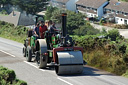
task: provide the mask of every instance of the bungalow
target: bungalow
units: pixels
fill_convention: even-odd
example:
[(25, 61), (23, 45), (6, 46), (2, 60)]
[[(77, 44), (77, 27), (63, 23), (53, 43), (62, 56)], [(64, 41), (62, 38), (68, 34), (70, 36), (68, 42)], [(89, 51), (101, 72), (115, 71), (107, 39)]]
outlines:
[(80, 12), (87, 15), (87, 17), (98, 17), (98, 19), (101, 19), (104, 14), (104, 10), (103, 12), (105, 6), (106, 6), (110, 3), (106, 0), (78, 0), (80, 1), (76, 2), (76, 6), (79, 13)]
[(109, 13), (110, 15), (110, 13), (114, 15), (115, 18), (115, 22), (118, 24), (128, 24), (128, 2), (124, 2), (116, 0), (110, 0), (110, 4), (109, 4), (106, 6), (104, 11), (107, 13), (105, 14)]
[(72, 11), (76, 11), (76, 2), (79, 0), (51, 0), (53, 8), (54, 7), (56, 7), (66, 9)]

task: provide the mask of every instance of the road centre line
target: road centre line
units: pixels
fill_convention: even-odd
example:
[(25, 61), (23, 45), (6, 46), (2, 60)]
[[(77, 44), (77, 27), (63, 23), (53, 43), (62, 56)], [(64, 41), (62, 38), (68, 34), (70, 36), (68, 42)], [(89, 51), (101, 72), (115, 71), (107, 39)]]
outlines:
[(25, 63), (30, 65), (38, 69), (39, 70), (44, 72), (46, 70), (40, 69), (36, 66), (26, 61), (24, 61)]
[(58, 79), (68, 84), (69, 85), (73, 85), (73, 84), (59, 77), (56, 79)]
[(13, 57), (17, 57), (9, 53), (2, 50), (0, 50), (0, 51)]

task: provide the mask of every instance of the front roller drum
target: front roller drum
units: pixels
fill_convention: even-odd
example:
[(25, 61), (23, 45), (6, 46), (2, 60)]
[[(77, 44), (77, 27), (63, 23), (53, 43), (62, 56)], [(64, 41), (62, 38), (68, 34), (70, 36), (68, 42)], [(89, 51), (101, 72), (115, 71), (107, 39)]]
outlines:
[(56, 73), (60, 75), (63, 74), (81, 74), (83, 71), (83, 57), (81, 51), (69, 51), (67, 52), (57, 52), (58, 58), (58, 63), (57, 61), (58, 65), (58, 66), (55, 67)]

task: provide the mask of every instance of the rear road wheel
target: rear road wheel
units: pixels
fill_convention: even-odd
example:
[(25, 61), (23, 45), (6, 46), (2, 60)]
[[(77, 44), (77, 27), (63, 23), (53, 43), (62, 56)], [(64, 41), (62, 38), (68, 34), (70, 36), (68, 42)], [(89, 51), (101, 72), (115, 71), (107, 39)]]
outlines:
[(27, 47), (26, 56), (26, 60), (29, 62), (31, 62), (32, 57), (32, 53), (31, 48), (30, 46)]

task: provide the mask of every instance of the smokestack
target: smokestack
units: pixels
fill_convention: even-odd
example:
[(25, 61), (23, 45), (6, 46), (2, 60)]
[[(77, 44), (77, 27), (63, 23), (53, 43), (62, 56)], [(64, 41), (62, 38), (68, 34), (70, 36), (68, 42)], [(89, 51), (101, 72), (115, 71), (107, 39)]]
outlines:
[(67, 31), (66, 26), (66, 22), (67, 14), (66, 13), (62, 13), (62, 36), (65, 37), (66, 37)]

